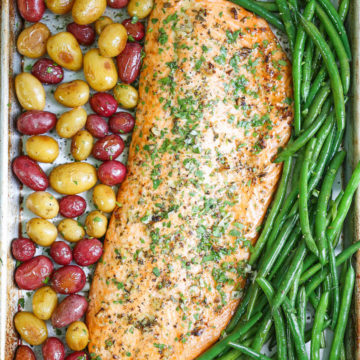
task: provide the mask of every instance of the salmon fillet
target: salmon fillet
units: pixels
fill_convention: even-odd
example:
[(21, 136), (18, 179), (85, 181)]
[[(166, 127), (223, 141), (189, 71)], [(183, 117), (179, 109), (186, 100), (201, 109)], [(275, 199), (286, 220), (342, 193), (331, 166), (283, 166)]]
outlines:
[(145, 57), (141, 74), (139, 92), (140, 99), (136, 114), (136, 124), (129, 152), (128, 175), (118, 193), (117, 199), (120, 205), (113, 213), (105, 240), (103, 257), (97, 266), (91, 288), (87, 320), (90, 336), (89, 351), (96, 359), (179, 360), (193, 360), (217, 340), (233, 315), (242, 296), (246, 275), (250, 271), (247, 261), (251, 246), (255, 241), (281, 172), (281, 165), (272, 162), (280, 147), (284, 147), (289, 138), (293, 113), (290, 64), (267, 23), (253, 14), (225, 0), (158, 0), (150, 18), (145, 43)]

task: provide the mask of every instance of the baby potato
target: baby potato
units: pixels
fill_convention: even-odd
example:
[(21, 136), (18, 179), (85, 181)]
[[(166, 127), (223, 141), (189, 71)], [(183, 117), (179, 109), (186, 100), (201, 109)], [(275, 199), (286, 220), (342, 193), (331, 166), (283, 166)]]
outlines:
[(111, 89), (115, 86), (118, 79), (118, 74), (114, 63), (112, 59), (102, 56), (101, 55), (98, 49), (91, 49), (85, 54), (84, 59), (84, 74), (87, 81), (92, 88), (97, 91), (102, 92), (107, 91)]
[(110, 17), (106, 16), (101, 16), (95, 23), (95, 30), (98, 35), (100, 35), (100, 34), (106, 26), (113, 23), (113, 21)]
[(97, 180), (97, 176), (95, 167), (91, 164), (79, 162), (69, 163), (60, 165), (54, 168), (50, 174), (49, 179), (51, 187), (56, 191), (61, 194), (70, 195), (74, 195), (86, 191), (90, 189), (96, 184)]
[(45, 106), (45, 91), (43, 86), (39, 80), (34, 76), (32, 74), (23, 72), (19, 74), (15, 77), (15, 89), (17, 97), (22, 107), (26, 110), (43, 110)]
[(46, 53), (46, 44), (48, 39), (51, 35), (50, 31), (46, 25), (40, 22), (32, 25), (24, 29), (20, 34), (17, 40), (17, 49), (19, 53), (27, 57), (32, 58), (38, 58), (42, 56)]
[(46, 247), (51, 245), (56, 239), (58, 233), (55, 225), (46, 220), (39, 218), (32, 218), (27, 222), (26, 227), (26, 232), (30, 239), (34, 241), (38, 245)]
[(47, 338), (48, 334), (46, 325), (44, 321), (38, 318), (33, 314), (29, 312), (22, 311), (17, 313), (14, 318), (15, 327), (18, 332), (23, 340), (24, 340), (29, 344), (34, 346), (42, 344)]
[(127, 31), (125, 27), (121, 24), (117, 23), (112, 23), (114, 24), (107, 25), (103, 30), (100, 35), (98, 40), (98, 44), (99, 50), (101, 55), (107, 57), (115, 57), (119, 55), (124, 49), (126, 45), (127, 41)]
[(75, 108), (86, 104), (89, 98), (89, 88), (88, 84), (84, 81), (80, 80), (75, 80), (70, 82), (61, 84), (56, 88), (54, 95), (55, 99), (61, 104), (65, 106)]
[(128, 12), (131, 17), (136, 17), (140, 19), (146, 18), (151, 12), (153, 8), (154, 4), (154, 0), (130, 0), (130, 1), (127, 8)]
[(78, 107), (62, 114), (59, 118), (56, 124), (56, 130), (59, 136), (66, 138), (70, 138), (74, 136), (80, 129), (84, 127), (86, 123), (87, 117), (86, 111), (82, 107)]
[(89, 341), (89, 335), (87, 327), (85, 323), (80, 321), (74, 321), (68, 328), (66, 332), (66, 340), (67, 344), (71, 350), (75, 351), (79, 351), (84, 349), (87, 345)]
[(87, 216), (85, 221), (85, 225), (87, 234), (91, 237), (99, 238), (105, 235), (107, 228), (107, 223), (108, 221), (106, 217), (99, 211), (91, 211)]
[(47, 192), (43, 191), (38, 191), (30, 194), (26, 201), (26, 207), (36, 215), (44, 219), (51, 219), (57, 216), (59, 211), (59, 206), (58, 202), (53, 195)]
[(128, 109), (134, 108), (137, 105), (138, 101), (138, 91), (132, 86), (128, 84), (122, 83), (121, 84), (117, 84), (115, 88), (114, 89), (114, 96), (117, 101), (123, 108)]
[(104, 212), (112, 212), (114, 209), (116, 205), (116, 198), (115, 193), (111, 187), (103, 184), (96, 185), (93, 191), (93, 199), (94, 203), (98, 209)]
[(47, 42), (47, 51), (52, 60), (58, 64), (69, 70), (77, 71), (81, 69), (82, 65), (82, 53), (79, 45), (75, 37), (69, 32), (60, 32), (50, 37)]
[(84, 25), (89, 24), (94, 22), (101, 17), (106, 8), (106, 0), (75, 0), (72, 10), (72, 16), (75, 22), (80, 25)]
[(72, 138), (71, 149), (71, 153), (75, 160), (79, 161), (87, 159), (88, 157), (91, 153), (93, 146), (93, 144), (94, 140), (92, 135), (86, 130), (81, 130)]
[(43, 135), (36, 135), (31, 137), (26, 141), (25, 148), (27, 153), (30, 158), (39, 162), (50, 163), (54, 162), (59, 154), (59, 147), (57, 141), (53, 138), (49, 136)]
[(46, 5), (49, 10), (56, 14), (62, 15), (68, 13), (72, 8), (75, 0), (46, 0)]
[(53, 313), (57, 305), (58, 300), (56, 292), (49, 286), (45, 286), (38, 289), (34, 294), (32, 302), (33, 313), (37, 316), (36, 317), (42, 320), (49, 320)]
[(81, 240), (85, 235), (85, 231), (83, 227), (79, 225), (79, 224), (76, 220), (72, 219), (64, 219), (59, 223), (58, 228), (58, 230), (64, 239), (70, 242), (77, 242)]

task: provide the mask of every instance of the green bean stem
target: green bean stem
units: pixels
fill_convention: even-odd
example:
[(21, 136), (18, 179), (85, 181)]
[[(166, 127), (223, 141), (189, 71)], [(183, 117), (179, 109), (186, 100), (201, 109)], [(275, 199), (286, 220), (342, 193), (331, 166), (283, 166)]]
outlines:
[(325, 80), (327, 75), (326, 68), (327, 67), (323, 66), (320, 69), (311, 85), (308, 97), (306, 102), (303, 107), (304, 111), (305, 111), (309, 108), (313, 101), (319, 90), (322, 86)]
[(297, 310), (299, 321), (299, 326), (301, 331), (303, 335), (305, 334), (306, 318), (306, 308), (307, 302), (306, 291), (304, 286), (301, 286), (299, 292), (297, 299)]
[(302, 69), (302, 76), (301, 97), (303, 102), (306, 102), (310, 87), (311, 79), (312, 66), (312, 62), (314, 50), (314, 44), (310, 38), (308, 38), (307, 41), (306, 48), (305, 46), (304, 59)]
[(334, 250), (333, 245), (330, 241), (327, 240), (327, 243), (329, 255), (329, 264), (331, 279), (331, 285), (332, 307), (332, 323), (331, 325), (332, 329), (335, 329), (338, 317), (340, 296), (339, 289), (338, 275), (336, 265), (336, 259)]
[(241, 351), (244, 354), (249, 356), (254, 359), (263, 360), (271, 360), (270, 358), (260, 353), (255, 351), (250, 348), (243, 345), (231, 342), (230, 341), (229, 346), (230, 346)]
[(278, 6), (281, 18), (285, 28), (286, 33), (288, 37), (289, 43), (291, 50), (294, 50), (294, 46), (296, 34), (296, 29), (294, 24), (292, 20), (291, 13), (288, 4), (286, 0), (275, 0)]

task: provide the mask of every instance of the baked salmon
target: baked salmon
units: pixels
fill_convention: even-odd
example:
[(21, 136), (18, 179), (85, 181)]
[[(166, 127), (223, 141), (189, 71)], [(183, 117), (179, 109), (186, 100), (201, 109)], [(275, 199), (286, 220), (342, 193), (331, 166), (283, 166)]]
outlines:
[(193, 360), (217, 340), (233, 315), (242, 296), (246, 276), (250, 269), (247, 261), (252, 244), (256, 241), (264, 217), (282, 170), (281, 164), (272, 163), (279, 149), (285, 146), (290, 136), (293, 113), (292, 100), (291, 65), (266, 21), (225, 0), (157, 0), (149, 21), (145, 44), (145, 54), (140, 79), (136, 124), (129, 152), (127, 178), (122, 184), (117, 196), (118, 206), (112, 216), (105, 240), (103, 257), (97, 266), (91, 288), (87, 320), (90, 336), (89, 351), (96, 359), (177, 360)]

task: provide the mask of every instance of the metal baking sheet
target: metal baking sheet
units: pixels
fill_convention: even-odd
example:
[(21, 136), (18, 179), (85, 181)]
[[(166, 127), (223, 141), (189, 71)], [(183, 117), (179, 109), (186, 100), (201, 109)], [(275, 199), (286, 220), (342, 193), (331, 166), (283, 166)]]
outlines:
[[(1, 76), (0, 91), (0, 263), (0, 360), (13, 360), (14, 352), (18, 344), (18, 339), (13, 324), (13, 316), (18, 310), (18, 299), (24, 299), (25, 309), (31, 309), (31, 293), (18, 290), (14, 284), (13, 273), (16, 264), (10, 253), (10, 244), (13, 239), (24, 234), (24, 225), (33, 215), (24, 209), (24, 200), (31, 191), (26, 188), (22, 188), (14, 178), (11, 171), (11, 160), (21, 153), (23, 141), (27, 138), (21, 136), (15, 129), (15, 119), (21, 110), (15, 98), (13, 88), (13, 74), (17, 74), (35, 62), (28, 58), (24, 62), (16, 52), (16, 39), (24, 24), (16, 11), (15, 0), (1, 0), (1, 61), (0, 72)], [(359, 0), (352, 0), (348, 23), (351, 34), (353, 53), (353, 60), (352, 65), (353, 75), (352, 92), (348, 108), (348, 124), (345, 145), (348, 151), (347, 165), (345, 171), (345, 178), (349, 174), (351, 169), (360, 158), (360, 89), (360, 39), (358, 34), (360, 30), (360, 4)], [(360, 360), (360, 253), (356, 260), (357, 282), (352, 320), (352, 326), (348, 332), (352, 339), (352, 347), (348, 349), (348, 359), (355, 359)], [(355, 200), (353, 210), (345, 229), (345, 241), (350, 242), (359, 240), (360, 198), (360, 192), (357, 192)], [(47, 10), (42, 20), (48, 26), (52, 33), (62, 31), (71, 20), (71, 15), (58, 17)], [(57, 137), (53, 131), (51, 135), (57, 138), (60, 146), (60, 155), (56, 161), (56, 165), (71, 161), (70, 150), (70, 141)], [(55, 87), (45, 86), (47, 96), (46, 109), (58, 114), (68, 110), (57, 103), (54, 99), (51, 90)], [(108, 8), (105, 14), (120, 22), (127, 16), (125, 10), (114, 10)], [(70, 81), (76, 78), (83, 78), (82, 72), (66, 72), (64, 82)], [(94, 210), (91, 200), (91, 191), (85, 195), (88, 203), (88, 211)], [(42, 167), (48, 174), (53, 165), (41, 164)], [(126, 161), (126, 152), (120, 160)], [(93, 159), (89, 159), (94, 164), (100, 163)], [(48, 326), (49, 332), (52, 336), (52, 327)], [(52, 221), (56, 224), (60, 221), (57, 218)], [(63, 330), (59, 337), (65, 336)], [(39, 248), (36, 253), (41, 254)], [(90, 111), (89, 106), (85, 110)]]

